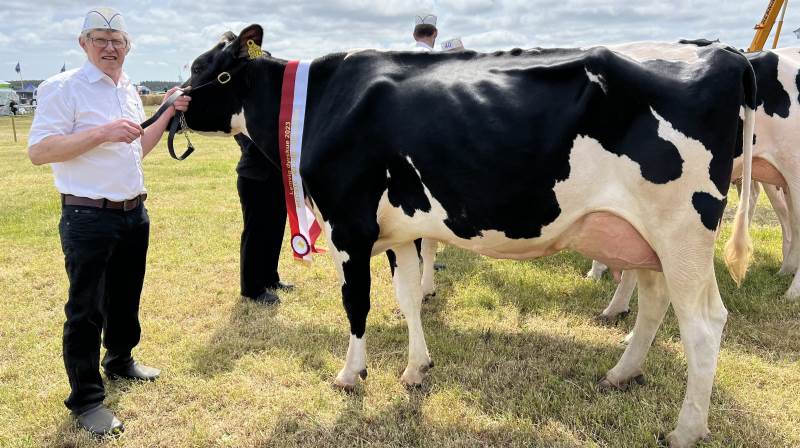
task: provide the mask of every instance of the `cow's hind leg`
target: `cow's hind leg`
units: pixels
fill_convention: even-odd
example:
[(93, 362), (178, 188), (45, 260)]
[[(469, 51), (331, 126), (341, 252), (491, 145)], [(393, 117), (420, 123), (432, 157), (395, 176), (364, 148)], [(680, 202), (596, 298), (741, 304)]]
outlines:
[(354, 388), (359, 377), (365, 379), (367, 375), (365, 333), (367, 316), (370, 308), (370, 301), (369, 297), (371, 280), (370, 273), (370, 247), (365, 245), (363, 241), (371, 241), (367, 238), (353, 238), (358, 244), (347, 244), (337, 240), (337, 234), (329, 235), (328, 239), (333, 257), (340, 275), (343, 304), (350, 324), (350, 337), (345, 364), (334, 381), (335, 386), (348, 391)]
[(671, 447), (691, 447), (699, 440), (708, 436), (709, 432), (707, 425), (710, 400), (717, 364), (723, 328), (727, 319), (727, 312), (721, 299), (713, 268), (703, 281), (696, 282), (692, 285), (682, 280), (669, 280), (671, 302), (679, 323), (681, 338), (685, 351), (688, 367), (687, 392), (679, 415), (677, 427), (666, 437)]
[(631, 382), (643, 383), (643, 373), (641, 367), (669, 305), (669, 300), (664, 275), (658, 272), (643, 270), (635, 272), (638, 279), (639, 293), (639, 306), (635, 325), (629, 343), (617, 364), (606, 375), (600, 383), (601, 389), (626, 389)]
[(394, 247), (397, 265), (394, 271), (393, 280), (398, 304), (407, 321), (409, 336), (409, 353), (408, 364), (401, 377), (401, 382), (407, 386), (417, 386), (422, 383), (428, 371), (433, 365), (429, 356), (421, 321), (422, 290), (420, 282), (420, 275), (418, 257), (413, 242)]

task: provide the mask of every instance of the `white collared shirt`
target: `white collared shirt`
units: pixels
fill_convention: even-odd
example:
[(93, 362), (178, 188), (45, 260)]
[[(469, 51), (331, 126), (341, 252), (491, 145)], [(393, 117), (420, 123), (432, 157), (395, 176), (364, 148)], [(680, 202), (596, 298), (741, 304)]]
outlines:
[[(105, 74), (87, 60), (82, 67), (61, 73), (46, 80), (38, 88), (38, 105), (28, 139), (28, 145), (32, 146), (49, 136), (58, 135), (69, 135), (125, 118), (137, 123), (143, 122), (145, 117), (141, 99), (127, 76), (123, 73), (117, 85)], [(131, 199), (145, 192), (143, 172), (141, 138), (129, 144), (122, 142), (104, 143), (68, 161), (51, 163), (56, 188), (60, 193), (96, 199), (103, 198), (114, 201)]]
[(419, 52), (433, 52), (434, 50), (432, 47), (421, 41), (417, 41), (413, 47), (412, 46), (412, 51)]

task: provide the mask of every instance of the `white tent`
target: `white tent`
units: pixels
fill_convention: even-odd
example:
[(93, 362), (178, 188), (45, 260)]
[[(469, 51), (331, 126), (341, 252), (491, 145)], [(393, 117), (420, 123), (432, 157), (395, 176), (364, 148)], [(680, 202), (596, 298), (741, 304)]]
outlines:
[(17, 94), (13, 89), (10, 83), (0, 80), (0, 115), (6, 115), (10, 114), (9, 104), (12, 100), (18, 104), (20, 102), (19, 98)]

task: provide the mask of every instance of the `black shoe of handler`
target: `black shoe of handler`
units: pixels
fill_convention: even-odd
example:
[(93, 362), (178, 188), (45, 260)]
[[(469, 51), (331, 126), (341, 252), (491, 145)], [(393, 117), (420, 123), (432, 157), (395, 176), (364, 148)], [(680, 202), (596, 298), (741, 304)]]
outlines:
[(134, 361), (129, 365), (122, 368), (110, 369), (108, 368), (104, 369), (106, 375), (110, 380), (125, 379), (148, 381), (153, 381), (159, 377), (161, 371), (159, 369), (146, 366)]
[(268, 289), (263, 292), (258, 296), (254, 298), (250, 298), (253, 302), (261, 303), (267, 305), (271, 305), (275, 304), (280, 303), (280, 298), (276, 295), (274, 291)]
[(271, 290), (276, 291), (274, 290), (290, 291), (294, 289), (295, 287), (293, 284), (281, 281), (278, 281), (278, 282), (271, 286), (267, 287), (267, 290)]
[(119, 436), (124, 430), (124, 426), (105, 405), (101, 404), (94, 407), (79, 414), (73, 414), (81, 428), (95, 436)]

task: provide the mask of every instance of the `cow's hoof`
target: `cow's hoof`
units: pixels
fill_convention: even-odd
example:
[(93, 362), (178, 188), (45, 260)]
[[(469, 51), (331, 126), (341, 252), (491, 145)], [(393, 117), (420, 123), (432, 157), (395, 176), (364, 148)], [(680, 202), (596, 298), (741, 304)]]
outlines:
[(425, 365), (416, 367), (410, 365), (406, 368), (401, 376), (400, 381), (405, 387), (412, 388), (417, 388), (421, 386), (427, 376), (428, 371), (434, 366), (432, 361)]
[(428, 301), (436, 296), (436, 291), (424, 294), (423, 298), (423, 302), (427, 302)]
[(626, 319), (630, 312), (630, 310), (626, 310), (612, 315), (601, 314), (596, 316), (595, 320), (599, 323), (605, 325), (614, 325), (618, 322)]
[(342, 391), (346, 393), (350, 393), (354, 392), (355, 388), (355, 384), (350, 384), (342, 382), (337, 379), (335, 379), (332, 384), (332, 388)]
[(598, 386), (599, 390), (603, 392), (610, 391), (626, 391), (634, 384), (642, 385), (647, 384), (643, 373), (640, 373), (625, 380), (619, 381), (614, 381), (607, 375), (599, 381)]
[(333, 382), (333, 387), (346, 392), (350, 392), (354, 391), (359, 377), (362, 379), (366, 379), (367, 375), (367, 368), (361, 370), (357, 373), (352, 373), (343, 369), (337, 376)]
[(658, 441), (659, 446), (673, 448), (690, 448), (695, 446), (698, 441), (702, 441), (707, 442), (711, 439), (709, 430), (705, 429), (699, 436), (685, 436), (681, 437), (676, 430), (667, 435), (659, 434)]
[(784, 294), (784, 296), (788, 301), (792, 302), (797, 301), (800, 297), (800, 290), (790, 289)]

